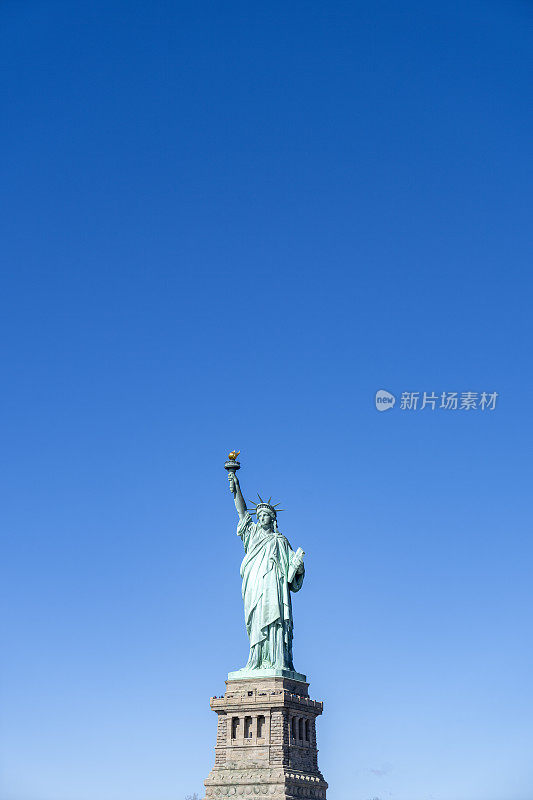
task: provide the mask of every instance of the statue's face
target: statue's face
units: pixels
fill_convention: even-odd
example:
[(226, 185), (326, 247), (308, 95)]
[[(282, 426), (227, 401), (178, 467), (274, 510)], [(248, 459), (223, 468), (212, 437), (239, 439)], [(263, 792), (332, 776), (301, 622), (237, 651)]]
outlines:
[(267, 530), (273, 528), (273, 521), (271, 515), (265, 510), (259, 511), (258, 519), (259, 523), (263, 529)]

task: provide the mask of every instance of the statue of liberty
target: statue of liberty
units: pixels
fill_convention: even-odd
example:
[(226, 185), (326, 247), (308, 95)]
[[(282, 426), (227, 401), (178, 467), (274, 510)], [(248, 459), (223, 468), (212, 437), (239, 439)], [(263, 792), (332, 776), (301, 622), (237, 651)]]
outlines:
[(245, 555), (241, 565), (242, 589), (246, 627), (250, 642), (250, 653), (246, 668), (229, 674), (230, 679), (247, 676), (251, 671), (261, 670), (263, 674), (287, 676), (305, 680), (305, 676), (294, 671), (292, 650), (293, 626), (291, 592), (300, 591), (304, 578), (303, 551), (299, 548), (295, 553), (286, 538), (279, 530), (277, 524), (277, 507), (259, 497), (260, 501), (252, 512), (257, 515), (257, 523), (253, 521), (245, 502), (235, 470), (241, 465), (235, 460), (238, 454), (232, 452), (226, 466), (229, 482), (239, 517), (237, 532), (243, 542)]

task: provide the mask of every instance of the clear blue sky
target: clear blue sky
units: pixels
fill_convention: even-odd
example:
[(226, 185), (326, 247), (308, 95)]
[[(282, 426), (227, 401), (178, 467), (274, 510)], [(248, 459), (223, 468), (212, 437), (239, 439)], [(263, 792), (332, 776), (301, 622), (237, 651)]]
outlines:
[[(334, 800), (531, 800), (533, 793), (531, 530), (532, 79), (533, 11), (531, 3), (512, 0), (248, 3), (5, 0), (0, 7), (2, 188), (2, 411), (0, 771), (1, 800), (177, 800), (198, 792), (214, 761), (215, 722), (208, 697), (223, 693), (225, 675), (248, 657), (238, 574), (242, 551), (223, 465), (228, 449), (241, 449), (243, 488), (282, 500), (281, 530), (308, 554), (305, 588), (295, 598), (295, 667), (309, 675), (312, 695), (326, 703), (319, 725), (319, 760)], [(375, 411), (374, 393), (388, 391), (498, 391), (495, 411)]]

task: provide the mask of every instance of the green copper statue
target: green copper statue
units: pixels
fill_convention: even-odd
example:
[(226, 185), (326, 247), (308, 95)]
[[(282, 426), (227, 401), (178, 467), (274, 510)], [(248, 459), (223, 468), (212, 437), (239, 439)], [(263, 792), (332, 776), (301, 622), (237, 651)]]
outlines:
[(255, 524), (244, 500), (236, 473), (240, 466), (236, 459), (239, 454), (234, 451), (225, 466), (228, 471), (230, 489), (233, 494), (239, 518), (237, 533), (243, 541), (245, 556), (241, 565), (242, 589), (246, 627), (250, 642), (250, 652), (248, 662), (245, 668), (229, 675), (230, 679), (257, 675), (259, 669), (263, 675), (281, 675), (305, 680), (305, 676), (294, 671), (292, 651), (293, 626), (291, 592), (298, 592), (303, 585), (304, 575), (303, 551), (299, 548), (295, 553), (286, 538), (278, 531), (276, 507), (260, 499), (253, 512), (258, 516)]

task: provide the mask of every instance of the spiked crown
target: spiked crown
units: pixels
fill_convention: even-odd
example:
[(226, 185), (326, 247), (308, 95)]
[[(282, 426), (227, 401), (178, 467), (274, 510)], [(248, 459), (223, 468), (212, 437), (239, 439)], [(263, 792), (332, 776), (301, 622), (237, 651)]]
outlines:
[(258, 493), (259, 503), (255, 503), (255, 501), (249, 501), (249, 505), (253, 507), (248, 509), (252, 514), (258, 514), (262, 510), (268, 510), (276, 519), (278, 511), (283, 511), (283, 509), (278, 508), (279, 503), (275, 504), (271, 504), (271, 496), (268, 501), (269, 502), (263, 500)]

